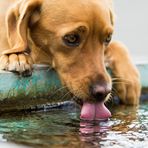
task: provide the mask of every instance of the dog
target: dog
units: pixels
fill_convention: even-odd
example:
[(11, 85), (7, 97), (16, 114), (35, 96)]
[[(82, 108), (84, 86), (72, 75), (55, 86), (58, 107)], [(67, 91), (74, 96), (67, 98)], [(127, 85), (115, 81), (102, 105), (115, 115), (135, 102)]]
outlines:
[[(93, 119), (97, 116), (109, 116), (109, 113), (101, 103), (106, 101), (115, 93), (119, 97), (121, 102), (127, 105), (138, 105), (141, 89), (139, 72), (132, 62), (126, 46), (118, 41), (111, 41), (114, 30), (114, 15), (113, 5), (111, 0), (34, 0), (4, 0), (0, 2), (0, 69), (3, 70), (17, 72), (24, 75), (29, 74), (32, 70), (32, 64), (35, 63), (49, 64), (58, 74), (63, 86), (67, 87), (72, 94), (81, 100), (82, 104), (82, 118)], [(112, 79), (106, 69), (107, 66), (112, 72)], [(99, 110), (103, 110), (103, 115), (94, 113)]]

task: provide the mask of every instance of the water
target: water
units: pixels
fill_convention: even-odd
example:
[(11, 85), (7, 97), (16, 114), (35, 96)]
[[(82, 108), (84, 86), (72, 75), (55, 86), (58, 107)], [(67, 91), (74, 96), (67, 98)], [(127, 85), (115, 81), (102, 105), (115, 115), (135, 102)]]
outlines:
[(48, 147), (52, 148), (57, 147), (61, 148), (64, 147), (74, 147), (96, 148), (94, 147), (109, 148), (111, 147), (116, 148), (134, 148), (146, 148), (148, 145), (148, 101), (147, 103), (141, 104), (139, 108), (134, 107), (118, 106), (114, 106), (111, 110), (113, 115), (112, 118), (107, 121), (101, 122), (91, 123), (80, 121), (79, 116), (79, 110), (76, 106), (62, 109), (54, 109), (46, 112), (42, 111), (38, 112), (29, 112), (5, 114), (0, 116), (0, 143), (7, 144), (12, 143), (19, 144), (30, 147)]

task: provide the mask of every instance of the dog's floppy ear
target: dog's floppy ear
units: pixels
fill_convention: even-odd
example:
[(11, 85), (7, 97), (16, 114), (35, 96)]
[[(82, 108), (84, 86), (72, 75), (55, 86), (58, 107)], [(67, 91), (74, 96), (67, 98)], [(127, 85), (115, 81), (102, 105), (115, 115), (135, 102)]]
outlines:
[(7, 14), (6, 19), (7, 36), (10, 49), (4, 51), (3, 54), (7, 54), (14, 53), (24, 52), (27, 48), (27, 32), (30, 19), (34, 12), (39, 9), (42, 3), (42, 0), (21, 0), (12, 7), (10, 9)]
[(108, 4), (110, 16), (110, 20), (112, 25), (114, 25), (115, 17), (116, 17), (115, 14), (113, 6), (113, 1), (112, 0), (108, 0)]
[(115, 14), (113, 10), (111, 8), (110, 10), (110, 17), (111, 23), (114, 27), (115, 15)]

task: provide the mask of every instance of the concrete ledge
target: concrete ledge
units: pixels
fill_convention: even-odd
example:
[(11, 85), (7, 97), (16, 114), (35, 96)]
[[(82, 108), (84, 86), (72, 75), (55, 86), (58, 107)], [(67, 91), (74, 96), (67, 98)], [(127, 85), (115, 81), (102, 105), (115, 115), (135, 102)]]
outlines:
[(148, 62), (144, 61), (146, 62), (140, 62), (136, 64), (137, 67), (140, 72), (141, 76), (141, 83), (143, 88), (148, 88)]
[[(60, 102), (68, 100), (67, 98), (71, 98), (68, 95), (64, 96), (66, 90), (62, 89), (59, 92), (58, 89), (61, 85), (58, 77), (56, 73), (53, 69), (51, 69), (46, 65), (34, 65), (34, 68), (32, 76), (28, 77), (22, 77), (16, 74), (9, 72), (4, 71), (0, 71), (0, 112), (6, 111), (13, 110), (27, 109), (37, 105), (45, 104), (50, 103)], [(148, 63), (137, 63), (137, 66), (141, 74), (141, 83), (144, 90), (144, 94), (146, 94), (148, 89), (148, 77), (147, 79), (148, 73)]]
[(34, 65), (34, 69), (31, 77), (23, 77), (19, 75), (10, 72), (0, 71), (0, 112), (15, 109), (15, 110), (24, 109), (31, 107), (33, 105), (37, 105), (52, 102), (64, 101), (66, 100), (65, 96), (62, 101), (61, 96), (63, 96), (64, 90), (59, 92), (54, 94), (54, 93), (61, 85), (57, 75), (55, 71), (51, 69), (49, 69), (49, 67), (45, 65)]

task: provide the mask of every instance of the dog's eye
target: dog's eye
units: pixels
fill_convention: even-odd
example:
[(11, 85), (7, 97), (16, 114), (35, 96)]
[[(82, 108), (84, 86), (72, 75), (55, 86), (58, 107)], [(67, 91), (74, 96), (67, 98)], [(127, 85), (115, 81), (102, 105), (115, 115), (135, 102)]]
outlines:
[(104, 41), (105, 45), (108, 45), (110, 42), (112, 38), (112, 34), (109, 34), (105, 39)]
[(79, 46), (80, 42), (80, 38), (79, 34), (68, 34), (64, 36), (63, 39), (64, 43), (68, 46), (74, 46), (72, 47)]

